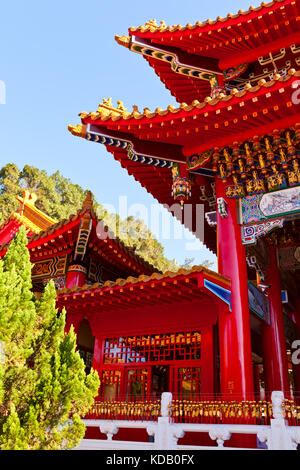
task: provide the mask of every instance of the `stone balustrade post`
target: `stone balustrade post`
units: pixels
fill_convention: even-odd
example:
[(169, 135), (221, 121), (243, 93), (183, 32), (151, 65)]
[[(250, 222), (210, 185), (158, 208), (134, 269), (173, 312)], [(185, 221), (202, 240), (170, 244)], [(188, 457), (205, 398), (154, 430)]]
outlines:
[(171, 415), (172, 393), (164, 392), (161, 397), (161, 416), (158, 417), (158, 422), (155, 424), (151, 424), (147, 427), (147, 431), (149, 435), (154, 436), (154, 445), (157, 450), (169, 450), (176, 449), (178, 439), (184, 436), (184, 432), (181, 426), (177, 424), (173, 424), (171, 421)]
[(284, 395), (282, 391), (273, 391), (271, 396), (272, 404), (273, 419), (271, 419), (271, 431), (269, 435), (268, 444), (269, 450), (292, 450), (295, 448), (285, 419), (284, 418), (284, 412), (283, 407), (284, 399)]

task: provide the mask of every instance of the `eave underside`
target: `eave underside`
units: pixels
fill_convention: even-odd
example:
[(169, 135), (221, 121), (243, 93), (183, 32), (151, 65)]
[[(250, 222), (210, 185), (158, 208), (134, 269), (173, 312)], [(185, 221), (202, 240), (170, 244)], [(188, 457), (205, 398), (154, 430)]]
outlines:
[[(178, 204), (174, 204), (174, 199), (171, 193), (172, 187), (172, 173), (169, 169), (159, 168), (145, 164), (135, 163), (128, 159), (127, 152), (113, 147), (107, 147), (107, 150), (113, 154), (115, 159), (118, 160), (122, 167), (126, 169), (129, 175), (133, 176), (135, 180), (139, 182), (160, 204), (164, 205), (168, 210), (175, 206), (178, 210)], [(191, 198), (187, 201), (192, 212), (190, 215), (188, 211), (175, 210), (174, 216), (190, 231), (206, 245), (212, 252), (216, 253), (216, 231), (204, 221), (204, 212), (208, 212), (212, 210), (209, 206), (207, 202), (201, 202), (201, 192), (198, 177), (197, 184), (192, 185)], [(214, 178), (209, 178), (201, 177), (202, 184), (207, 185), (208, 191), (212, 192), (209, 184), (214, 182)], [(200, 214), (199, 204), (204, 204), (203, 210)], [(203, 220), (199, 219), (203, 213)]]

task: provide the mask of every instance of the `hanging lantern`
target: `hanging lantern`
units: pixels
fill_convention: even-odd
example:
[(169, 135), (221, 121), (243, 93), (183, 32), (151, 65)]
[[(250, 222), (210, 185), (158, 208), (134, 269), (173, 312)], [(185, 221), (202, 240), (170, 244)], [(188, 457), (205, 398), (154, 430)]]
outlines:
[(179, 165), (174, 163), (172, 170), (173, 179), (172, 190), (172, 195), (175, 201), (180, 203), (182, 208), (184, 203), (191, 197), (191, 182), (186, 171), (186, 176), (181, 175), (182, 171), (180, 173)]

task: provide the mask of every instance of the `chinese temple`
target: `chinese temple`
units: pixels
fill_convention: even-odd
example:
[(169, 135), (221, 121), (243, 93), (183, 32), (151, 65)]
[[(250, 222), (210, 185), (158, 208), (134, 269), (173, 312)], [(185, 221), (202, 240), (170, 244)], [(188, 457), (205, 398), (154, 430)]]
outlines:
[[(92, 209), (86, 207), (73, 219), (33, 236), (28, 243), (34, 260), (43, 264), (55, 247), (57, 256), (69, 256), (73, 259), (67, 271), (65, 287), (58, 292), (58, 304), (67, 308), (69, 324), (74, 324), (80, 343), (82, 330), (94, 338), (87, 351), (93, 353), (93, 367), (100, 372), (102, 400), (130, 399), (134, 396), (145, 399), (167, 390), (182, 399), (198, 400), (217, 396), (233, 400), (267, 399), (273, 390), (282, 390), (286, 397), (300, 397), (300, 366), (294, 358), (295, 340), (300, 339), (300, 258), (299, 235), (300, 196), (299, 142), (300, 136), (299, 92), (300, 78), (300, 0), (275, 0), (258, 7), (194, 24), (167, 26), (164, 21), (149, 20), (144, 26), (129, 28), (128, 35), (116, 36), (116, 43), (144, 58), (179, 104), (165, 109), (127, 109), (120, 100), (115, 105), (110, 98), (104, 99), (96, 111), (80, 113), (81, 123), (69, 126), (69, 131), (75, 136), (103, 145), (127, 172), (198, 237), (204, 232), (201, 241), (218, 256), (218, 273), (199, 267), (174, 273), (158, 273), (112, 239), (97, 239), (96, 224)], [(205, 218), (199, 222), (199, 205), (204, 206)], [(103, 269), (106, 277), (96, 279), (94, 273)]]
[(95, 416), (113, 417), (114, 403), (140, 403), (125, 413), (140, 419), (141, 413), (155, 415), (158, 400), (163, 392), (172, 392), (174, 416), (184, 416), (183, 404), (206, 411), (210, 405), (215, 417), (214, 400), (221, 400), (224, 410), (229, 402), (234, 416), (249, 411), (250, 403), (260, 403), (264, 420), (272, 391), (282, 391), (287, 399), (300, 404), (300, 358), (296, 348), (300, 339), (300, 249), (299, 244), (300, 188), (299, 148), (300, 132), (299, 95), (300, 75), (300, 0), (275, 0), (226, 17), (193, 24), (168, 26), (162, 21), (150, 20), (143, 26), (129, 28), (128, 35), (116, 36), (116, 43), (144, 57), (179, 104), (165, 109), (127, 109), (121, 100), (114, 104), (111, 98), (104, 99), (96, 111), (80, 113), (81, 122), (68, 128), (73, 135), (103, 145), (129, 174), (176, 217), (218, 257), (218, 273), (200, 266), (161, 273), (114, 234), (95, 213), (91, 192), (87, 191), (82, 207), (67, 219), (56, 221), (37, 208), (38, 202), (36, 195), (26, 191), (18, 198), (19, 206), (0, 227), (0, 257), (4, 256), (9, 244), (21, 225), (27, 228), (29, 253), (33, 264), (32, 277), (33, 291), (38, 294), (52, 278), (57, 290), (57, 308), (67, 312), (67, 330), (73, 325), (77, 338), (77, 345), (88, 372), (92, 367), (99, 372), (101, 384), (95, 406)]
[(231, 283), (228, 278), (200, 266), (173, 272), (161, 273), (135, 253), (134, 249), (128, 247), (95, 215), (91, 193), (87, 192), (86, 198), (81, 209), (67, 219), (57, 222), (35, 207), (36, 195), (24, 190), (23, 197), (17, 198), (21, 206), (0, 226), (0, 257), (4, 256), (11, 240), (22, 223), (27, 229), (30, 258), (33, 264), (32, 275), (33, 291), (38, 294), (52, 278), (57, 289), (57, 305), (60, 310), (65, 307), (67, 311), (67, 331), (72, 324), (78, 339), (77, 345), (88, 372), (92, 367), (99, 372), (101, 379), (100, 400), (132, 399), (158, 398), (170, 386), (180, 398), (204, 395), (210, 396), (214, 389), (218, 390), (217, 357), (216, 349), (218, 344), (216, 326), (219, 318), (231, 310)]

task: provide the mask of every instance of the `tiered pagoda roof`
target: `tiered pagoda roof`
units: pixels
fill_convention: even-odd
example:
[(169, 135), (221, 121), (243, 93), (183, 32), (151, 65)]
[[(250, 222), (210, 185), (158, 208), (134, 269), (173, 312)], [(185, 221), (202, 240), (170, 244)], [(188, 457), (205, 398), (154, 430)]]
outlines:
[[(118, 136), (119, 140), (130, 141), (135, 151), (149, 153), (153, 156), (179, 162), (184, 162), (186, 156), (201, 152), (216, 147), (221, 147), (231, 142), (233, 137), (239, 142), (258, 134), (263, 136), (275, 128), (284, 128), (294, 124), (299, 121), (299, 112), (297, 107), (292, 104), (293, 82), (300, 77), (300, 71), (291, 68), (286, 76), (274, 75), (273, 79), (268, 81), (262, 79), (257, 86), (246, 86), (245, 90), (239, 91), (234, 89), (227, 95), (223, 95), (214, 99), (208, 97), (203, 101), (194, 100), (190, 105), (183, 103), (177, 108), (171, 105), (165, 110), (158, 108), (152, 113), (147, 107), (141, 113), (135, 106), (132, 112), (128, 112), (122, 104), (117, 107), (100, 104), (96, 112), (80, 112), (82, 126), (69, 126), (69, 130), (75, 135), (92, 140), (88, 130), (101, 132), (112, 138)], [(162, 148), (161, 154), (156, 153), (154, 148), (149, 147), (150, 142), (167, 144), (171, 147)], [(109, 141), (101, 142), (109, 146)], [(93, 127), (88, 129), (87, 123)]]
[[(109, 100), (104, 100), (96, 112), (80, 113), (82, 125), (68, 127), (72, 134), (89, 140), (105, 144), (107, 148), (128, 172), (160, 202), (171, 207), (174, 202), (171, 192), (172, 182), (172, 166), (174, 162), (185, 165), (192, 171), (191, 160), (196, 154), (197, 166), (202, 168), (202, 175), (197, 173), (197, 178), (192, 185), (190, 202), (196, 211), (196, 203), (203, 202), (207, 213), (211, 210), (208, 199), (203, 199), (202, 186), (209, 197), (213, 196), (209, 177), (212, 173), (205, 173), (206, 169), (212, 170), (212, 150), (231, 144), (233, 140), (240, 143), (259, 134), (260, 138), (272, 132), (274, 128), (283, 129), (293, 126), (300, 121), (298, 109), (292, 102), (293, 83), (300, 75), (299, 71), (291, 69), (286, 76), (274, 75), (273, 80), (262, 80), (255, 86), (250, 85), (241, 91), (233, 89), (230, 94), (213, 99), (208, 97), (201, 103), (196, 100), (190, 105), (183, 103), (177, 108), (170, 106), (165, 110), (157, 109), (152, 113), (148, 108), (141, 112), (135, 107), (132, 112), (128, 112), (122, 103), (115, 108)], [(215, 252), (216, 241), (214, 229), (208, 226), (205, 229), (205, 245)], [(187, 228), (194, 232), (196, 228), (190, 225), (182, 219)], [(197, 218), (192, 216), (194, 223)]]
[[(133, 51), (143, 55), (155, 69), (166, 85), (181, 103), (178, 107), (171, 105), (165, 110), (158, 108), (153, 112), (146, 107), (142, 112), (134, 105), (132, 111), (128, 111), (120, 100), (115, 107), (110, 98), (99, 105), (97, 112), (80, 112), (81, 124), (69, 127), (71, 134), (105, 145), (126, 170), (161, 203), (171, 207), (175, 203), (171, 192), (175, 174), (189, 176), (190, 194), (188, 200), (192, 207), (192, 223), (184, 218), (184, 213), (177, 217), (189, 229), (195, 233), (197, 204), (203, 203), (205, 212), (214, 211), (214, 176), (221, 176), (222, 160), (227, 158), (227, 146), (231, 148), (228, 156), (229, 160), (234, 149), (243, 146), (250, 152), (255, 142), (273, 141), (274, 136), (290, 129), (293, 134), (286, 139), (297, 146), (300, 120), (299, 107), (293, 103), (293, 93), (300, 77), (299, 65), (300, 33), (298, 26), (300, 15), (300, 0), (274, 0), (257, 8), (251, 7), (248, 11), (202, 23), (167, 26), (162, 21), (159, 25), (153, 20), (137, 28), (129, 28), (129, 36), (116, 36), (117, 42)], [(204, 242), (212, 251), (216, 252), (216, 237), (214, 229), (205, 225)], [(263, 159), (256, 166), (266, 174)], [(236, 170), (230, 160), (233, 175)], [(214, 153), (222, 156), (214, 158)], [(224, 172), (223, 181), (227, 180)], [(285, 165), (281, 156), (281, 163)]]
[[(32, 262), (56, 256), (61, 256), (72, 253), (76, 248), (79, 237), (81, 220), (88, 217), (91, 222), (91, 228), (88, 240), (88, 247), (94, 254), (94, 259), (99, 258), (99, 261), (106, 260), (108, 264), (117, 266), (121, 271), (138, 275), (142, 274), (150, 274), (157, 271), (152, 265), (136, 254), (134, 249), (126, 246), (118, 237), (103, 224), (102, 230), (106, 235), (99, 239), (97, 235), (98, 223), (102, 221), (99, 219), (94, 211), (90, 192), (88, 192), (82, 208), (68, 218), (57, 222), (44, 214), (35, 207), (32, 201), (36, 201), (36, 195), (26, 194), (26, 207), (28, 204), (27, 200), (30, 199), (30, 211), (27, 207), (24, 217), (18, 215), (17, 220), (18, 224), (15, 229), (14, 234), (18, 231), (19, 227), (23, 222), (27, 229), (34, 225), (34, 222), (38, 216), (43, 218), (41, 220), (49, 222), (47, 226), (41, 224), (35, 231), (28, 231), (28, 247)], [(0, 257), (4, 256), (8, 248), (11, 237), (8, 242), (3, 243), (0, 247)], [(15, 213), (1, 226), (4, 231), (11, 220), (15, 220)], [(23, 205), (25, 201), (18, 199)], [(3, 232), (0, 231), (0, 238)], [(17, 210), (16, 214), (21, 214)]]
[(205, 71), (221, 75), (226, 71), (225, 77), (233, 73), (237, 76), (244, 71), (248, 64), (270, 53), (275, 53), (292, 44), (297, 45), (300, 39), (299, 21), (300, 17), (300, 8), (298, 0), (275, 0), (269, 3), (263, 2), (258, 8), (250, 7), (248, 11), (240, 11), (236, 14), (228, 14), (226, 18), (219, 17), (215, 20), (199, 21), (194, 24), (167, 26), (163, 20), (158, 25), (156, 20), (150, 20), (143, 26), (129, 28), (129, 36), (116, 36), (117, 42), (135, 52), (142, 54), (155, 71), (165, 85), (179, 102), (185, 101), (190, 103), (193, 99), (209, 95), (210, 87), (207, 76), (201, 74)]

